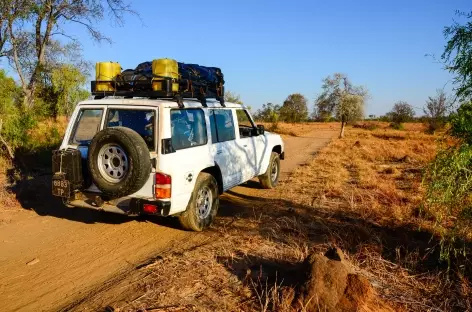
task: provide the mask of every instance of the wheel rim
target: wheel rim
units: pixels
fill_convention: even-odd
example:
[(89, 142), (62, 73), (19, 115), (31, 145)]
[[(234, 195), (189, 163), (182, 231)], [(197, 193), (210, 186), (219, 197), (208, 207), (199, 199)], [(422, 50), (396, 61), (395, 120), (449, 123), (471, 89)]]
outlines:
[(100, 150), (98, 156), (98, 168), (100, 173), (105, 180), (112, 183), (117, 183), (124, 179), (129, 169), (128, 158), (122, 147), (116, 144), (105, 144)]
[(277, 162), (275, 161), (273, 161), (271, 167), (271, 176), (270, 174), (271, 178), (271, 181), (274, 182), (276, 181), (278, 174), (278, 169)]
[(211, 191), (209, 187), (205, 186), (198, 191), (196, 202), (197, 212), (198, 216), (200, 219), (204, 219), (208, 217), (211, 211), (212, 205), (212, 198), (213, 196)]

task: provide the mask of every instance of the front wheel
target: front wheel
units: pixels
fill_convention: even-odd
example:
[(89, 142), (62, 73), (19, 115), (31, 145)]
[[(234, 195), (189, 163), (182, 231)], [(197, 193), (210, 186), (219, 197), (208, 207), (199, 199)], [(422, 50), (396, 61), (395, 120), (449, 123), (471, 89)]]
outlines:
[(275, 188), (275, 187), (278, 183), (280, 172), (280, 158), (278, 153), (274, 152), (272, 152), (268, 168), (264, 174), (259, 176), (259, 180), (262, 187), (262, 188), (266, 189), (270, 189)]
[(211, 174), (205, 173), (200, 173), (198, 177), (188, 205), (186, 211), (179, 216), (179, 220), (182, 227), (187, 230), (196, 231), (201, 231), (210, 226), (217, 214), (219, 206), (219, 198), (217, 181)]

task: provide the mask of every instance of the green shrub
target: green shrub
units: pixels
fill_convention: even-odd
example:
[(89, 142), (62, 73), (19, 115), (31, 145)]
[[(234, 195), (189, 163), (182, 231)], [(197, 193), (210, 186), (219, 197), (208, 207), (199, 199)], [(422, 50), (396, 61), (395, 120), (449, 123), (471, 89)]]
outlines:
[(458, 243), (472, 236), (472, 198), (469, 194), (472, 190), (472, 107), (470, 103), (461, 106), (451, 118), (451, 135), (461, 141), (457, 145), (443, 147), (425, 171), (424, 182), (426, 189), (426, 197), (425, 208), (430, 215), (434, 216), (437, 230), (441, 235), (441, 257), (451, 262), (451, 255), (457, 256), (465, 252), (463, 245)]
[(404, 125), (401, 123), (396, 122), (392, 122), (389, 126), (391, 128), (397, 130), (404, 130)]
[(456, 113), (451, 114), (450, 118), (451, 128), (451, 135), (462, 140), (464, 142), (472, 145), (472, 101), (471, 103), (467, 103), (460, 106)]
[(4, 121), (2, 129), (2, 135), (11, 146), (14, 149), (27, 146), (31, 144), (29, 131), (37, 125), (37, 121), (36, 120), (31, 113), (25, 112), (17, 112), (15, 113), (4, 117)]

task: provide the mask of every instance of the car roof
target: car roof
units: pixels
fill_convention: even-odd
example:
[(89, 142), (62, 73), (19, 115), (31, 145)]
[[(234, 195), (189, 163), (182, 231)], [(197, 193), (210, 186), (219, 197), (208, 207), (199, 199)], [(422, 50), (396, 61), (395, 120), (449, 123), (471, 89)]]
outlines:
[[(80, 102), (79, 105), (83, 106), (90, 105), (134, 105), (147, 106), (158, 107), (160, 106), (172, 108), (179, 108), (177, 102), (169, 99), (159, 99), (137, 98), (128, 99), (122, 98), (111, 98), (88, 100)], [(193, 100), (185, 99), (183, 103), (185, 107), (196, 108), (196, 107), (201, 108), (203, 107), (201, 103), (197, 100)], [(211, 99), (206, 99), (207, 107), (212, 108), (222, 108), (221, 102)], [(242, 104), (238, 104), (229, 102), (225, 102), (225, 108), (247, 108)]]

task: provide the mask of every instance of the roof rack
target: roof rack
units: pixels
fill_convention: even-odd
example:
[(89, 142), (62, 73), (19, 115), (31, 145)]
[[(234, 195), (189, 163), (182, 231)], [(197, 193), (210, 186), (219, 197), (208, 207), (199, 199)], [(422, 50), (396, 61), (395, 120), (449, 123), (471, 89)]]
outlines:
[[(207, 107), (206, 99), (216, 99), (225, 108), (224, 97), (224, 86), (220, 85), (212, 86), (201, 84), (199, 85), (189, 80), (178, 80), (160, 76), (158, 81), (151, 79), (147, 79), (132, 81), (91, 81), (91, 92), (95, 99), (101, 99), (108, 96), (121, 96), (125, 98), (143, 97), (153, 99), (162, 98), (171, 99), (177, 102), (179, 108), (184, 108), (183, 99), (192, 99), (199, 100), (203, 107)], [(154, 87), (156, 82), (159, 83), (158, 88)]]

